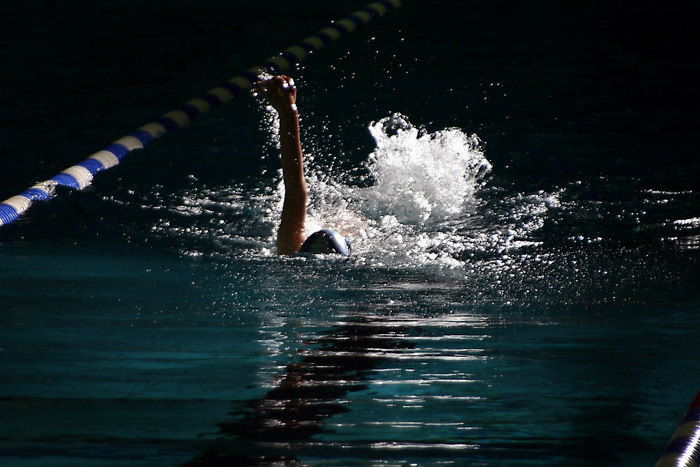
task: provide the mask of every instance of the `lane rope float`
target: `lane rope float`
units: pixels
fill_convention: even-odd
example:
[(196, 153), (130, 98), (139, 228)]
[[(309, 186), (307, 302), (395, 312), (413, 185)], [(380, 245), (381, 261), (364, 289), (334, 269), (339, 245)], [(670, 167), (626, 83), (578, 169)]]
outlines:
[(0, 203), (0, 226), (10, 224), (27, 211), (35, 200), (50, 200), (53, 196), (58, 185), (80, 190), (90, 185), (95, 174), (118, 165), (125, 156), (134, 150), (143, 149), (147, 144), (169, 132), (188, 126), (194, 118), (207, 112), (213, 107), (225, 104), (243, 91), (250, 89), (262, 74), (279, 74), (288, 70), (314, 52), (336, 40), (349, 34), (359, 27), (402, 6), (403, 0), (378, 0), (340, 20), (332, 23), (315, 34), (306, 38), (296, 45), (289, 47), (277, 55), (270, 57), (260, 65), (250, 68), (243, 73), (208, 91), (201, 96), (189, 101), (179, 108), (164, 114), (154, 121), (140, 127), (134, 132), (115, 141), (106, 147), (48, 180), (35, 184), (23, 192)]
[(697, 467), (700, 463), (700, 393), (699, 391), (694, 400), (689, 407), (684, 417), (681, 421), (667, 444), (661, 457), (655, 465), (655, 467)]

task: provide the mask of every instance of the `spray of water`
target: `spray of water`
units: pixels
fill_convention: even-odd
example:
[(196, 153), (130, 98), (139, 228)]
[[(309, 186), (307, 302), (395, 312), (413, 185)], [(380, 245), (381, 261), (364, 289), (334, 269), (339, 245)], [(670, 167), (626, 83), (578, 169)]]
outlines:
[(465, 219), (474, 214), (479, 201), (476, 195), (491, 167), (480, 148), (479, 139), (456, 128), (428, 132), (413, 125), (406, 116), (395, 114), (370, 124), (369, 130), (377, 145), (366, 161), (367, 180), (363, 180), (362, 187), (341, 186), (321, 171), (309, 173), (312, 203), (310, 207), (310, 229), (326, 226), (333, 226), (353, 240), (354, 250), (363, 257), (382, 262), (407, 262), (421, 264), (434, 261), (447, 265), (459, 264), (456, 255), (467, 247), (459, 230)]
[[(540, 193), (507, 197), (492, 194), (484, 179), (492, 167), (482, 151), (478, 137), (453, 128), (430, 132), (412, 124), (406, 116), (394, 114), (370, 124), (369, 131), (375, 142), (375, 148), (365, 162), (366, 175), (358, 176), (322, 168), (313, 163), (313, 154), (305, 155), (310, 199), (307, 230), (311, 232), (326, 227), (334, 228), (350, 238), (358, 261), (389, 265), (419, 265), (434, 264), (444, 267), (462, 267), (472, 253), (485, 251), (499, 253), (528, 244), (528, 235), (542, 227), (548, 207), (557, 203), (556, 194)], [(203, 187), (194, 180), (191, 189), (140, 205), (166, 213), (151, 231), (181, 240), (183, 254), (199, 256), (228, 255), (261, 256), (274, 255), (274, 240), (280, 216), (284, 189), (279, 170), (271, 186), (269, 173), (258, 189), (251, 190), (250, 185), (209, 188)], [(267, 152), (274, 153), (276, 124), (267, 122), (276, 115), (268, 110), (264, 128), (270, 133)]]
[(395, 217), (399, 223), (414, 225), (436, 224), (474, 211), (474, 194), (483, 181), (483, 176), (492, 169), (479, 147), (479, 138), (475, 135), (469, 136), (455, 128), (430, 133), (420, 130), (411, 124), (405, 116), (395, 114), (370, 125), (369, 130), (376, 143), (376, 149), (369, 157), (368, 168), (375, 181), (373, 187), (357, 191), (356, 195), (367, 215), (376, 218), (387, 215)]

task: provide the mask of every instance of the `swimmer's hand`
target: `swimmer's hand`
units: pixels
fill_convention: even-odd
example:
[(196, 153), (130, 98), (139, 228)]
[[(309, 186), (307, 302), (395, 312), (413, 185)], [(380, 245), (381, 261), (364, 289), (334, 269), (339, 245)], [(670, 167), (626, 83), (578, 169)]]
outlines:
[(264, 95), (275, 109), (281, 114), (289, 112), (297, 112), (296, 102), (297, 92), (293, 79), (282, 75), (259, 81), (255, 84), (255, 92)]

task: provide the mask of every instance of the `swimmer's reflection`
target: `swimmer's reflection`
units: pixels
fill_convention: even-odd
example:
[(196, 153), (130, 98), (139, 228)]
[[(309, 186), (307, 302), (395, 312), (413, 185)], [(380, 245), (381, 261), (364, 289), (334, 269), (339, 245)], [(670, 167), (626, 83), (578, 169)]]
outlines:
[(391, 353), (411, 346), (398, 336), (405, 328), (393, 326), (382, 317), (365, 315), (348, 321), (314, 340), (305, 342), (308, 347), (301, 350), (306, 354), (298, 362), (288, 365), (286, 374), (280, 384), (260, 399), (251, 400), (244, 410), (230, 412), (242, 418), (235, 421), (220, 423), (221, 433), (224, 437), (199, 457), (185, 465), (200, 466), (263, 465), (273, 463), (295, 461), (297, 456), (302, 454), (313, 436), (328, 431), (323, 422), (333, 415), (347, 411), (342, 399), (347, 393), (365, 389), (372, 372)]

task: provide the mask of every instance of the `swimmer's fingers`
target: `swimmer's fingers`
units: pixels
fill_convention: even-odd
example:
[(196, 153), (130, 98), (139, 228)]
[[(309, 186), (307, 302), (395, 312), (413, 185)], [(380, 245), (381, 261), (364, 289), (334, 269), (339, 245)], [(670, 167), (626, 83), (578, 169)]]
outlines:
[(277, 92), (281, 94), (286, 92), (290, 92), (295, 89), (295, 84), (293, 79), (283, 75), (275, 76), (271, 78), (257, 81), (254, 89), (258, 92), (266, 94)]
[(254, 88), (254, 92), (268, 96), (271, 92), (273, 88), (272, 83), (268, 80), (260, 80), (255, 83)]
[(271, 78), (259, 81), (255, 84), (254, 91), (263, 95), (268, 99), (273, 106), (279, 110), (284, 107), (287, 107), (296, 103), (296, 88), (293, 79), (282, 75), (280, 76), (275, 76)]
[(266, 90), (263, 81), (258, 81), (254, 83), (253, 88), (253, 92), (257, 94), (264, 94)]

